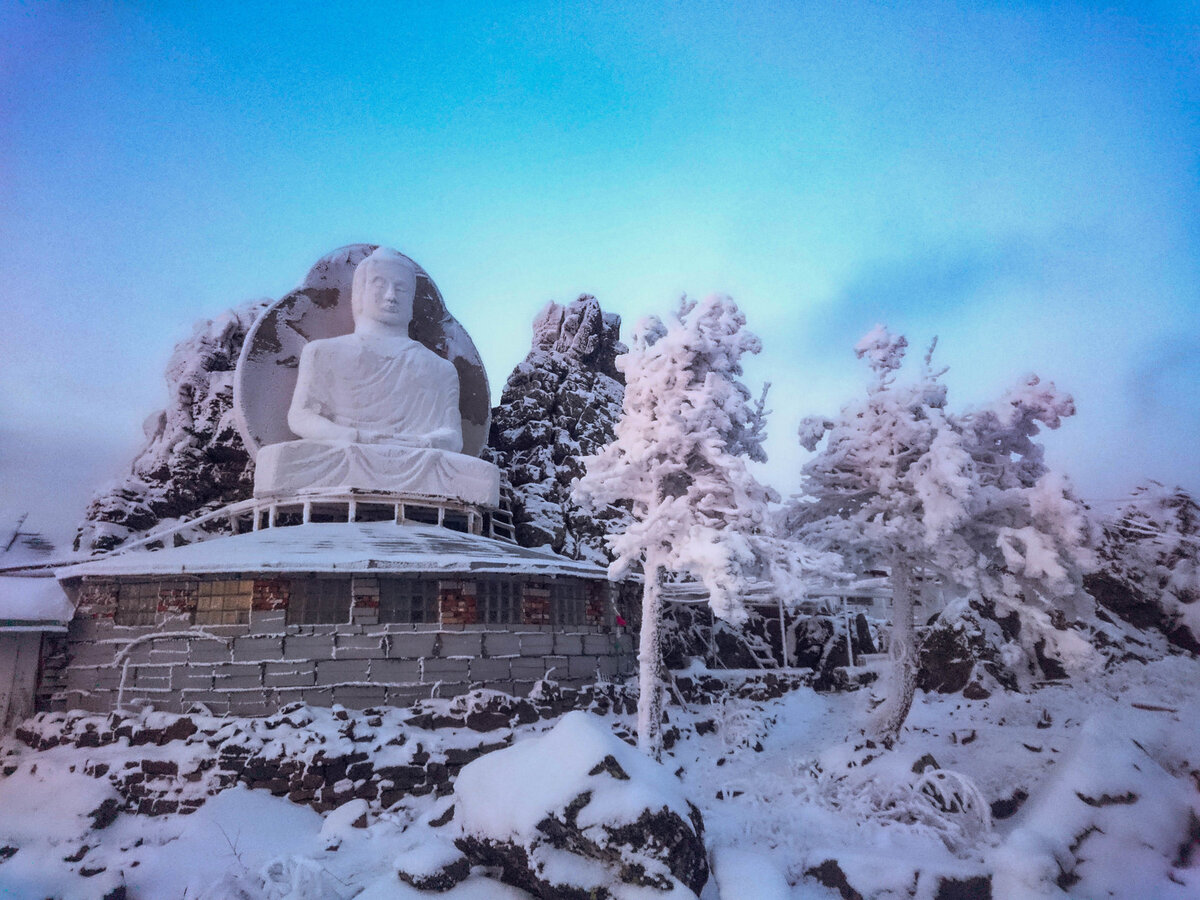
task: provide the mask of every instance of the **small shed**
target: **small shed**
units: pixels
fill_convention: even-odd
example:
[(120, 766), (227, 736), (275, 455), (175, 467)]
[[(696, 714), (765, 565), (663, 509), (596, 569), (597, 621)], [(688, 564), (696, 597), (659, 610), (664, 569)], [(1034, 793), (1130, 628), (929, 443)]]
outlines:
[(0, 573), (0, 734), (33, 713), (48, 638), (55, 639), (66, 633), (68, 624), (74, 615), (74, 607), (49, 571), (28, 571), (15, 573)]

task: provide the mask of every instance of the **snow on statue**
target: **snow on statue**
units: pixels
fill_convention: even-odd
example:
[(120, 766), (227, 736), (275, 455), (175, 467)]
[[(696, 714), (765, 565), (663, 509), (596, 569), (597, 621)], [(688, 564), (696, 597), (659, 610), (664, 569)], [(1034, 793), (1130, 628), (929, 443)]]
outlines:
[(614, 557), (609, 577), (621, 578), (640, 563), (645, 578), (639, 656), (638, 746), (656, 757), (660, 752), (662, 705), (660, 626), (662, 611), (661, 583), (669, 571), (697, 577), (707, 589), (714, 614), (737, 625), (747, 618), (740, 591), (753, 577), (780, 572), (794, 576), (820, 561), (806, 556), (799, 545), (776, 541), (767, 534), (767, 505), (774, 495), (748, 472), (745, 457), (763, 461), (761, 417), (751, 406), (749, 390), (739, 380), (743, 354), (760, 352), (760, 339), (744, 329), (745, 316), (728, 296), (712, 295), (700, 303), (685, 300), (667, 323), (653, 316), (638, 322), (630, 351), (616, 359), (626, 379), (622, 418), (616, 424), (614, 441), (584, 461), (588, 472), (577, 484), (574, 496), (583, 508), (600, 512), (621, 501), (632, 501), (632, 524), (608, 538)]
[(463, 438), (459, 407), (459, 376), (455, 366), (409, 336), (416, 282), (415, 267), (408, 258), (393, 250), (378, 248), (355, 268), (352, 286), (353, 333), (309, 342), (302, 351), (296, 385), (286, 421), (300, 439), (262, 447), (256, 460), (255, 495), (264, 496), (287, 494), (310, 489), (384, 491), (451, 497), (491, 506), (498, 504), (498, 471), (491, 464), (462, 454)]
[(947, 410), (943, 370), (932, 369), (932, 345), (916, 382), (898, 384), (895, 377), (903, 362), (908, 341), (878, 325), (855, 346), (856, 356), (866, 359), (874, 375), (865, 400), (846, 405), (836, 420), (809, 418), (800, 427), (800, 443), (810, 451), (825, 443), (803, 470), (802, 494), (789, 511), (790, 530), (798, 537), (843, 554), (849, 568), (859, 572), (881, 565), (888, 566), (893, 598), (890, 648), (892, 670), (888, 696), (876, 716), (874, 732), (888, 743), (896, 738), (908, 714), (916, 687), (916, 639), (912, 614), (920, 592), (938, 586), (994, 602), (1000, 611), (1020, 613), (1020, 645), (1011, 651), (1031, 658), (1043, 650), (1071, 663), (1087, 655), (1087, 646), (1066, 624), (1089, 613), (1081, 573), (1092, 565), (1091, 536), (1082, 505), (1074, 498), (1064, 478), (1046, 469), (1042, 447), (1032, 440), (1042, 426), (1053, 429), (1075, 411), (1071, 398), (1033, 376), (992, 406), (961, 416)]

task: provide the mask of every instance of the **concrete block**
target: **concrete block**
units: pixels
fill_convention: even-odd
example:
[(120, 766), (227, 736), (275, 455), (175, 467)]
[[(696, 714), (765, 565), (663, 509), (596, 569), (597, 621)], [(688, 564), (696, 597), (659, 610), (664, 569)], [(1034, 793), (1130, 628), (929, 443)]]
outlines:
[(470, 683), (466, 681), (457, 681), (446, 679), (427, 683), (426, 688), (427, 695), (436, 698), (450, 698), (467, 693), (471, 687)]
[(361, 686), (355, 686), (335, 686), (333, 692), (334, 701), (349, 708), (358, 709), (386, 705), (386, 689), (383, 685)]
[(439, 635), (432, 631), (411, 631), (409, 632), (389, 632), (387, 641), (386, 654), (389, 658), (414, 659), (430, 657), (434, 655), (435, 643)]
[(194, 664), (227, 662), (231, 660), (231, 646), (222, 641), (198, 638), (190, 640), (189, 653), (189, 661)]
[(315, 687), (303, 689), (302, 694), (304, 702), (313, 706), (328, 707), (334, 703), (332, 687)]
[(597, 658), (597, 662), (599, 670), (602, 676), (607, 679), (612, 679), (618, 676), (620, 669), (620, 658), (615, 656), (602, 656)]
[(171, 691), (164, 693), (157, 693), (149, 698), (154, 707), (157, 711), (177, 714), (183, 712), (183, 700), (181, 694)]
[(229, 694), (223, 692), (203, 690), (199, 691), (184, 691), (182, 695), (182, 702), (185, 710), (189, 709), (191, 705), (195, 703), (202, 704), (217, 715), (223, 715), (229, 713)]
[(286, 610), (252, 610), (250, 615), (249, 634), (283, 634), (286, 630)]
[(213, 666), (214, 684), (214, 690), (258, 687), (262, 685), (262, 664), (240, 663), (226, 663)]
[(439, 655), (443, 657), (462, 656), (476, 657), (482, 655), (482, 634), (477, 631), (456, 631), (442, 634)]
[(521, 639), (519, 635), (509, 632), (488, 632), (483, 635), (483, 655), (491, 657), (504, 656), (515, 656), (520, 654), (521, 646)]
[(95, 670), (75, 667), (69, 667), (65, 673), (66, 679), (65, 690), (69, 692), (91, 691), (95, 686)]
[(183, 639), (166, 639), (152, 643), (148, 661), (154, 663), (177, 664), (188, 662), (188, 642)]
[(286, 688), (273, 688), (267, 691), (267, 697), (272, 704), (274, 709), (278, 709), (290, 703), (303, 701), (303, 688), (299, 687), (288, 687)]
[(334, 659), (366, 659), (379, 657), (383, 655), (382, 644), (382, 635), (376, 634), (338, 634), (335, 639)]
[(235, 663), (248, 662), (258, 662), (270, 660), (280, 660), (283, 656), (284, 639), (280, 636), (256, 636), (246, 635), (234, 639), (232, 651), (232, 658)]
[(546, 656), (543, 660), (547, 676), (555, 680), (559, 680), (568, 677), (568, 657), (553, 655), (555, 656)]
[(489, 681), (486, 685), (488, 689), (505, 693), (513, 696), (517, 696), (515, 683), (511, 680), (497, 680), (495, 681)]
[[(118, 690), (123, 676), (123, 669), (119, 667), (100, 667), (91, 670), (96, 690)], [(128, 672), (128, 677), (133, 678), (134, 667), (130, 666)]]
[(284, 640), (284, 659), (310, 659), (327, 660), (333, 658), (334, 642), (334, 635), (330, 633), (318, 635), (287, 635)]
[(511, 660), (510, 667), (511, 676), (514, 681), (532, 681), (540, 679), (545, 675), (546, 667), (542, 659), (538, 658), (520, 658)]
[(614, 652), (614, 646), (613, 635), (607, 634), (594, 633), (583, 635), (583, 646), (582, 653), (590, 655), (600, 655), (609, 654)]
[(246, 716), (262, 716), (274, 711), (273, 704), (269, 702), (268, 698), (265, 693), (256, 691), (243, 691), (228, 694), (229, 713), (233, 715)]
[(483, 682), (492, 688), (492, 682), (511, 679), (511, 668), (509, 659), (475, 658), (470, 661), (469, 670), (471, 681)]
[(212, 690), (214, 682), (212, 666), (183, 665), (171, 666), (170, 675), (170, 685), (172, 689), (177, 691), (190, 690)]
[(150, 656), (151, 648), (149, 642), (129, 646), (131, 645), (118, 646), (118, 656), (122, 662), (127, 661), (132, 665), (147, 664), (150, 662)]
[(310, 686), (314, 685), (316, 681), (316, 664), (311, 661), (296, 660), (291, 662), (265, 662), (263, 679), (265, 687), (286, 688)]
[(583, 635), (567, 633), (558, 633), (554, 635), (554, 653), (558, 655), (573, 656), (583, 654)]
[(359, 682), (369, 680), (369, 661), (365, 659), (322, 659), (317, 661), (317, 685), (329, 685), (341, 682)]
[(469, 660), (455, 659), (430, 658), (424, 660), (422, 666), (422, 681), (428, 683), (439, 681), (469, 681)]
[(355, 625), (364, 626), (376, 626), (379, 622), (379, 612), (377, 607), (359, 607), (357, 606), (352, 609), (351, 614), (352, 620)]
[(96, 638), (98, 630), (96, 620), (83, 616), (77, 616), (68, 623), (67, 639), (72, 642), (77, 641), (90, 641)]
[(370, 662), (370, 681), (393, 684), (404, 684), (419, 683), (421, 664), (418, 660), (399, 659), (375, 659)]
[(386, 702), (388, 706), (403, 707), (411, 706), (415, 701), (429, 698), (430, 689), (427, 685), (418, 686), (414, 685), (401, 687), (391, 686), (386, 687)]
[(554, 653), (554, 634), (546, 632), (528, 632), (520, 634), (520, 652), (522, 656), (545, 656)]
[(564, 674), (570, 678), (578, 678), (587, 681), (594, 681), (598, 663), (598, 658), (593, 656), (573, 656), (568, 658), (567, 670)]

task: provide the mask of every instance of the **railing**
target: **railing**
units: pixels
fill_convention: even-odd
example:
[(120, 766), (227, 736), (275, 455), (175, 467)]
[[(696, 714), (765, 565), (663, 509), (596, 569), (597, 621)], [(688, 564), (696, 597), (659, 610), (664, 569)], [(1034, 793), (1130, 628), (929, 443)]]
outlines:
[[(509, 511), (505, 509), (487, 510), (440, 496), (350, 492), (344, 493), (313, 492), (282, 498), (252, 498), (227, 505), (192, 518), (161, 527), (97, 556), (115, 555), (166, 541), (174, 536), (214, 521), (227, 520), (233, 534), (322, 521), (360, 522), (367, 521), (392, 521), (399, 525), (411, 522), (436, 525), (515, 544), (515, 531)], [(379, 515), (384, 508), (391, 508), (386, 518)], [(461, 524), (463, 528), (454, 528), (448, 523)]]

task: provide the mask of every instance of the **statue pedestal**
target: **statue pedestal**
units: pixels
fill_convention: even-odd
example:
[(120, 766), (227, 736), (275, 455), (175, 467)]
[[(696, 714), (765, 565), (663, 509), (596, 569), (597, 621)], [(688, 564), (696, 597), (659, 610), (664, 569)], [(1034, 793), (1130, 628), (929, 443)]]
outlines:
[(478, 458), (443, 450), (395, 445), (306, 440), (297, 440), (262, 446), (256, 460), (254, 494), (256, 498), (294, 496), (305, 491), (347, 492), (352, 491), (391, 493), (447, 498), (469, 504), (492, 508), (499, 507), (500, 472), (496, 466)]

